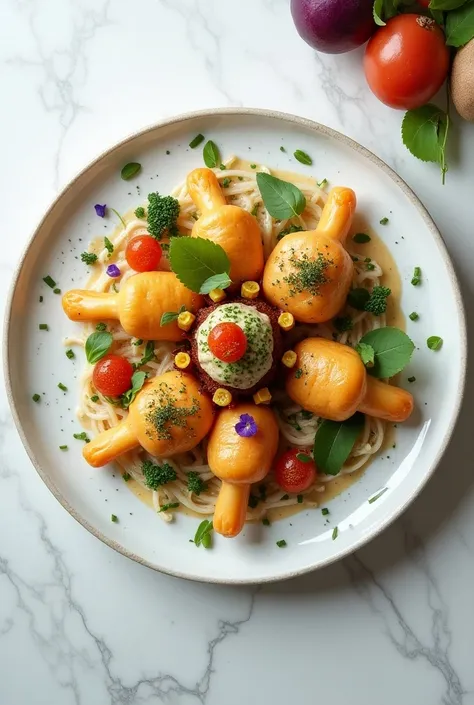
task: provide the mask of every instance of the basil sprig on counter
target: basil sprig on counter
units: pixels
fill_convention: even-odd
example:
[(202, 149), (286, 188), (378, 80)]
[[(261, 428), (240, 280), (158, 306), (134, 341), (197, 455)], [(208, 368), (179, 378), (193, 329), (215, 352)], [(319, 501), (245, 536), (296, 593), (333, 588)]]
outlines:
[(399, 373), (407, 365), (411, 358), (415, 346), (411, 339), (402, 331), (396, 327), (387, 327), (373, 330), (363, 336), (359, 342), (359, 353), (364, 350), (364, 357), (371, 359), (372, 353), (369, 357), (366, 353), (370, 352), (366, 346), (370, 346), (373, 351), (373, 366), (369, 367), (367, 371), (371, 375), (378, 378), (390, 378)]
[(85, 345), (85, 351), (87, 360), (90, 364), (94, 364), (106, 355), (112, 345), (113, 339), (112, 335), (108, 332), (104, 331), (105, 332), (96, 332), (91, 334), (87, 339)]
[(326, 474), (334, 476), (338, 474), (351, 452), (357, 439), (362, 432), (364, 427), (365, 419), (362, 413), (358, 412), (345, 421), (339, 422), (324, 420), (321, 422), (316, 433), (314, 445), (314, 460), (318, 468)]
[(184, 286), (196, 293), (206, 294), (214, 288), (226, 288), (232, 283), (229, 277), (230, 267), (230, 261), (223, 248), (210, 240), (198, 237), (173, 237), (170, 241), (169, 259), (172, 270)]
[(256, 178), (258, 187), (265, 206), (269, 214), (276, 219), (283, 220), (291, 218), (300, 215), (304, 210), (306, 206), (306, 200), (304, 195), (299, 188), (292, 184), (266, 173), (258, 172)]

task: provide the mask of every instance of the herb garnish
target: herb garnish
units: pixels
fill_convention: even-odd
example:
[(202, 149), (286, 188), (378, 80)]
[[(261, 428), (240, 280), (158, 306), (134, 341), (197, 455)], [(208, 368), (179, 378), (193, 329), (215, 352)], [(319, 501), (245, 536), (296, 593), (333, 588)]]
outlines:
[[(442, 181), (444, 185), (447, 168), (445, 151), (450, 122), (448, 114), (433, 104), (427, 104), (418, 108), (412, 109), (405, 113), (402, 124), (402, 141), (412, 155), (423, 161), (438, 163), (441, 169)], [(471, 4), (467, 3), (466, 8)], [(449, 12), (448, 21), (451, 14)]]
[(38, 403), (39, 402), (41, 398), (39, 394), (37, 393), (36, 393), (32, 396), (32, 400), (36, 403)]
[(363, 363), (366, 367), (373, 367), (375, 359), (375, 352), (372, 346), (365, 343), (358, 343), (355, 348), (356, 351), (360, 356)]
[(297, 232), (303, 231), (303, 227), (299, 225), (293, 224), (290, 225), (290, 226), (280, 232), (277, 237), (277, 241), (279, 241), (285, 236), (292, 233)]
[(289, 285), (289, 294), (290, 296), (307, 291), (314, 296), (320, 295), (320, 286), (328, 281), (325, 272), (332, 262), (331, 260), (325, 258), (320, 251), (316, 259), (310, 259), (307, 254), (303, 254), (299, 259), (294, 253), (289, 259), (289, 261), (296, 271), (291, 272), (282, 279)]
[(191, 407), (180, 406), (176, 406), (176, 400), (174, 395), (174, 391), (166, 382), (162, 382), (159, 386), (153, 403), (149, 405), (149, 409), (146, 417), (148, 422), (155, 430), (157, 440), (171, 440), (173, 436), (171, 432), (173, 428), (186, 428), (191, 434), (191, 430), (188, 426), (188, 418), (198, 413), (200, 409), (198, 401), (194, 398)]
[(374, 496), (368, 499), (368, 503), (371, 504), (378, 500), (388, 489), (386, 486), (384, 489), (383, 489)]
[(297, 161), (305, 165), (310, 165), (314, 164), (312, 159), (308, 154), (301, 150), (297, 150), (294, 152), (294, 156)]
[(203, 149), (203, 158), (205, 165), (209, 168), (216, 168), (220, 164), (221, 160), (219, 150), (216, 144), (210, 139), (205, 145)]
[(389, 219), (388, 217), (384, 217), (379, 221), (381, 225), (386, 225), (387, 223), (388, 225)]
[(81, 255), (81, 261), (88, 265), (92, 265), (92, 264), (96, 263), (98, 258), (96, 254), (87, 252), (83, 252)]
[(205, 519), (199, 525), (194, 538), (194, 543), (197, 548), (202, 544), (205, 549), (209, 549), (212, 544), (212, 536), (213, 526), (212, 521)]
[(107, 249), (107, 250), (110, 256), (114, 251), (114, 246), (112, 242), (110, 241), (108, 237), (104, 237), (104, 248)]
[(358, 344), (366, 344), (372, 347), (374, 351), (374, 365), (367, 371), (372, 375), (378, 378), (390, 378), (399, 373), (408, 363), (415, 347), (413, 342), (404, 332), (397, 328), (387, 326), (371, 331), (362, 337)]
[(89, 444), (90, 440), (85, 431), (82, 432), (73, 434), (73, 437), (78, 440), (82, 440)]
[(111, 521), (114, 523), (118, 523), (118, 519), (117, 515), (113, 514), (111, 514)]
[(281, 540), (276, 541), (276, 545), (280, 548), (288, 546), (286, 540), (283, 539)]
[(108, 332), (95, 332), (88, 337), (85, 344), (86, 359), (90, 364), (94, 364), (107, 354), (113, 342), (113, 336)]
[(75, 354), (73, 350), (72, 349), (68, 349), (65, 353), (68, 358), (69, 359), (73, 359), (75, 358)]
[(304, 195), (299, 188), (290, 183), (265, 173), (259, 172), (256, 177), (259, 190), (268, 213), (273, 217), (277, 219), (282, 220), (298, 216), (303, 212), (306, 206), (306, 200)]
[(43, 281), (52, 289), (54, 289), (56, 287), (56, 283), (48, 274), (47, 276), (43, 278)]
[(146, 459), (142, 464), (141, 469), (145, 479), (145, 485), (152, 490), (156, 490), (160, 487), (176, 480), (177, 476), (176, 472), (172, 466), (165, 462), (160, 466)]
[(419, 318), (419, 314), (417, 312), (413, 312), (409, 315), (409, 319), (412, 321), (417, 321)]
[(371, 237), (368, 234), (360, 232), (355, 234), (352, 239), (355, 243), (362, 244), (371, 241)]
[(189, 146), (192, 150), (198, 146), (203, 142), (205, 138), (203, 134), (198, 134), (193, 138), (189, 144)]
[(60, 390), (64, 392), (68, 391), (68, 388), (61, 382), (57, 385)]
[(340, 471), (350, 454), (356, 442), (364, 427), (365, 421), (364, 415), (358, 412), (345, 421), (341, 422), (322, 420), (316, 433), (313, 454), (315, 462), (318, 468), (328, 475), (337, 475)]
[(49, 329), (47, 324), (42, 323), (40, 324), (39, 325), (39, 330), (43, 330), (48, 331)]
[(325, 508), (323, 508), (322, 507), (321, 512), (323, 516), (327, 516), (330, 512), (329, 513), (329, 509)]
[(126, 164), (121, 171), (121, 178), (127, 181), (137, 175), (141, 170), (141, 164), (136, 162), (132, 162)]
[(230, 269), (230, 261), (223, 248), (210, 240), (198, 237), (183, 237), (179, 238), (173, 237), (170, 243), (170, 261), (171, 269), (185, 286), (196, 293), (208, 293), (212, 288), (216, 288), (214, 277), (218, 275), (228, 275), (220, 280), (218, 288), (225, 288), (224, 284), (230, 285), (230, 280), (228, 276)]
[(337, 525), (336, 527), (334, 527), (332, 534), (332, 540), (338, 539), (337, 538), (339, 533)]
[(207, 488), (206, 484), (203, 481), (198, 473), (191, 470), (187, 475), (187, 486), (189, 491), (198, 496), (199, 496), (201, 492), (206, 490)]
[(101, 332), (101, 331), (105, 331), (107, 326), (106, 325), (104, 322), (99, 322), (96, 326), (96, 331)]
[(144, 219), (146, 215), (146, 213), (145, 209), (141, 206), (140, 206), (136, 208), (134, 212), (135, 216), (139, 219)]
[(443, 341), (442, 337), (436, 336), (430, 336), (427, 340), (427, 345), (429, 349), (434, 350), (438, 350), (442, 347)]
[(174, 503), (170, 503), (162, 505), (158, 511), (158, 513), (160, 513), (168, 511), (171, 509), (175, 509), (179, 507), (181, 503), (177, 502), (172, 502)]
[(421, 280), (422, 275), (420, 267), (415, 267), (414, 270), (413, 276), (411, 280), (411, 285), (416, 286), (420, 284), (422, 279)]
[(122, 408), (127, 409), (134, 400), (137, 394), (143, 386), (144, 383), (147, 377), (146, 373), (142, 371), (135, 371), (132, 376), (131, 381), (132, 385), (130, 389), (124, 393), (121, 397), (121, 402)]

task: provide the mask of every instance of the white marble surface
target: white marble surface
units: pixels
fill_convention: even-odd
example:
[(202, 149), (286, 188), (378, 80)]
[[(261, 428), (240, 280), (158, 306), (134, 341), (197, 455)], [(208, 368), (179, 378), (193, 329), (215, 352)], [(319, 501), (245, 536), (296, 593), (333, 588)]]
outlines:
[[(129, 561), (94, 539), (63, 510), (37, 477), (18, 439), (3, 397), (0, 414), (0, 705), (133, 705), (137, 703), (176, 705), (238, 705), (245, 703), (355, 705), (470, 705), (474, 703), (473, 647), (474, 643), (474, 496), (471, 449), (473, 402), (471, 377), (461, 418), (450, 448), (433, 480), (406, 514), (377, 540), (343, 563), (295, 581), (259, 589), (237, 589), (193, 584), (162, 576)], [(0, 256), (0, 289), (5, 294), (18, 257), (41, 213), (60, 187), (95, 154), (126, 134), (161, 117), (196, 108), (236, 105), (273, 108), (308, 116), (347, 133), (390, 163), (418, 193), (441, 228), (459, 272), (469, 309), (474, 286), (473, 199), (474, 126), (455, 121), (449, 156), (450, 170), (444, 189), (435, 167), (418, 163), (402, 148), (399, 136), (401, 114), (381, 106), (367, 90), (360, 65), (360, 52), (338, 57), (315, 55), (295, 34), (285, 0), (14, 0), (0, 0), (0, 140), (1, 150), (0, 189), (3, 217)]]

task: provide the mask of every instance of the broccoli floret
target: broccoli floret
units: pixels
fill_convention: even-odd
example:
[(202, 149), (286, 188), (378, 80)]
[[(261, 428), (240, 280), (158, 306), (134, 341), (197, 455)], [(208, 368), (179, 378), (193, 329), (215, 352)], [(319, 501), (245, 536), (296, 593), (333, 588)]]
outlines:
[(339, 317), (335, 318), (333, 322), (334, 326), (339, 333), (346, 332), (352, 330), (353, 326), (353, 322), (350, 316)]
[(167, 463), (163, 463), (163, 465), (156, 465), (147, 460), (142, 463), (142, 472), (145, 478), (145, 482), (146, 486), (153, 490), (155, 490), (159, 487), (175, 480), (177, 477), (175, 470)]
[(98, 258), (96, 254), (87, 252), (83, 252), (81, 255), (81, 259), (85, 264), (90, 265), (94, 264), (97, 260)]
[(170, 236), (177, 235), (178, 231), (176, 223), (180, 210), (179, 202), (171, 196), (162, 196), (156, 192), (148, 195), (148, 211), (147, 215), (148, 225), (148, 230), (151, 236), (158, 240), (160, 240), (166, 230)]
[(387, 298), (391, 293), (391, 289), (383, 286), (375, 286), (372, 291), (368, 300), (365, 305), (365, 311), (372, 313), (375, 316), (379, 316), (385, 313), (387, 308)]
[(195, 495), (199, 496), (201, 492), (207, 489), (207, 487), (197, 472), (192, 471), (187, 474), (187, 484), (188, 490), (195, 494)]
[(288, 228), (285, 229), (280, 232), (277, 238), (277, 241), (281, 240), (285, 235), (291, 234), (295, 232), (299, 232), (303, 230), (303, 226), (291, 224)]
[(145, 216), (145, 209), (142, 207), (140, 206), (136, 208), (134, 212), (136, 217), (140, 219), (143, 219)]

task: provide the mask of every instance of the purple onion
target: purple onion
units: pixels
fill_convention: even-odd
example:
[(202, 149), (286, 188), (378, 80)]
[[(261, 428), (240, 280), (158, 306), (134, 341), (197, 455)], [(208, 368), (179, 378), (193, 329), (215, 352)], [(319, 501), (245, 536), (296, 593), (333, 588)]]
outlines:
[(114, 264), (109, 264), (106, 270), (107, 275), (112, 278), (116, 278), (121, 276), (121, 272), (118, 266)]
[(102, 218), (105, 217), (107, 205), (105, 204), (102, 205), (100, 204), (93, 205), (97, 215), (98, 216)]
[(235, 425), (235, 429), (238, 435), (242, 437), (250, 437), (254, 436), (257, 432), (258, 428), (254, 418), (248, 414), (242, 414), (239, 421)]

